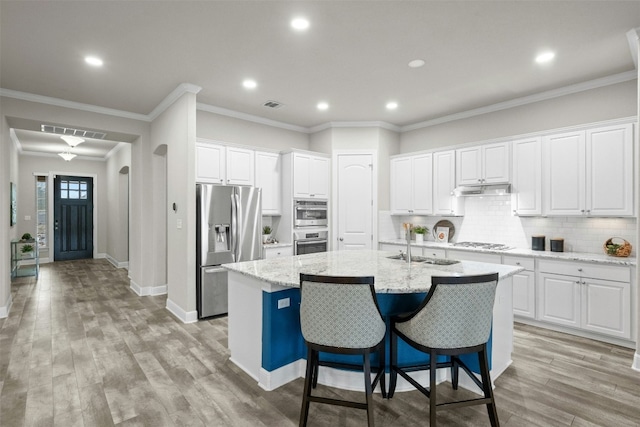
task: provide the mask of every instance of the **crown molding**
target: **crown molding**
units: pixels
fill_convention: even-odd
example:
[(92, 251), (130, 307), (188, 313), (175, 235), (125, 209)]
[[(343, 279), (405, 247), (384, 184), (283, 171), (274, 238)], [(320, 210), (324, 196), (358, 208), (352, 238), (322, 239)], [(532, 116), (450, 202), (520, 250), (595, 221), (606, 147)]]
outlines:
[(0, 88), (0, 96), (32, 102), (91, 112), (107, 115), (142, 121), (150, 121), (148, 115), (135, 113), (87, 104), (56, 98), (34, 94), (7, 89)]
[(638, 69), (638, 57), (640, 46), (640, 27), (627, 31), (627, 36), (631, 53), (636, 69)]
[(309, 128), (269, 119), (263, 117), (236, 111), (203, 103), (196, 103), (196, 107), (198, 110), (234, 118), (266, 125), (270, 126), (303, 133), (309, 133)]
[(359, 128), (376, 127), (385, 129), (396, 132), (401, 132), (401, 127), (382, 121), (340, 121), (338, 122), (328, 122), (323, 124), (308, 128), (308, 133), (314, 133), (328, 129), (333, 128)]
[(637, 79), (638, 75), (637, 71), (633, 70), (568, 86), (523, 97), (449, 115), (401, 127), (401, 132), (405, 132), (472, 117), (538, 102), (589, 90)]
[(153, 121), (178, 99), (180, 97), (186, 93), (191, 93), (195, 94), (199, 93), (202, 89), (202, 87), (195, 85), (187, 83), (182, 83), (177, 87), (158, 104), (147, 116), (147, 121)]

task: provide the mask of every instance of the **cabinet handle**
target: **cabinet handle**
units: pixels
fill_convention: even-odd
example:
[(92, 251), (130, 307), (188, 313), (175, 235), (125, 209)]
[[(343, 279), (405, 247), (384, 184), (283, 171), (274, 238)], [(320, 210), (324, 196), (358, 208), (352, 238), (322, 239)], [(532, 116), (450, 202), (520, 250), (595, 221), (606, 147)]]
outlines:
[(315, 194), (310, 194), (310, 197), (315, 197)]
[(482, 181), (482, 179), (477, 179), (477, 181), (481, 183)]
[(582, 268), (578, 268), (578, 271), (581, 272), (584, 270)]
[(585, 213), (585, 210), (583, 209), (582, 208), (581, 213)]
[(590, 214), (590, 210), (585, 211), (588, 213), (586, 214)]
[(580, 284), (580, 281), (579, 280), (574, 283), (579, 284)]
[(516, 262), (515, 264), (519, 266), (520, 264), (520, 262)]

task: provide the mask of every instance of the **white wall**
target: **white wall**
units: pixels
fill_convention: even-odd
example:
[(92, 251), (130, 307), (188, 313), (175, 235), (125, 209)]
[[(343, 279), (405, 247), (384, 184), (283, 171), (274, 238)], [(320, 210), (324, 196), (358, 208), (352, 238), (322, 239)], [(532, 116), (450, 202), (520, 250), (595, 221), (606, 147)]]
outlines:
[[(184, 321), (197, 321), (195, 279), (195, 202), (195, 151), (196, 129), (196, 96), (192, 93), (185, 93), (152, 122), (151, 129), (152, 150), (149, 155), (162, 145), (166, 145), (167, 199), (165, 209), (167, 217), (167, 308)], [(174, 203), (178, 207), (175, 211), (171, 208)]]
[(107, 222), (107, 238), (106, 253), (109, 260), (117, 266), (127, 265), (129, 258), (129, 200), (130, 190), (131, 144), (121, 143), (106, 161), (106, 179), (107, 203), (105, 214)]
[(307, 133), (284, 129), (238, 119), (198, 110), (196, 116), (196, 133), (197, 137), (230, 143), (283, 151), (295, 148), (305, 150), (309, 149), (309, 137)]
[(625, 82), (513, 108), (406, 132), (401, 133), (400, 153), (405, 153), (459, 144), (512, 136), (564, 127), (633, 116), (637, 114), (637, 80)]

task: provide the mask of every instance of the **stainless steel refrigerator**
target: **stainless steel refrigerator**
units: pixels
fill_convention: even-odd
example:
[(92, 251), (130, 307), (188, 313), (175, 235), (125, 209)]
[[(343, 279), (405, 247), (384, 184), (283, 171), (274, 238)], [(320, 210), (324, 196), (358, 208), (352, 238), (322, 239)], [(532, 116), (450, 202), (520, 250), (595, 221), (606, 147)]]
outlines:
[(228, 294), (227, 271), (220, 265), (229, 263), (261, 259), (262, 254), (261, 199), (261, 188), (238, 186), (225, 186), (205, 184), (196, 184), (196, 209), (197, 213), (196, 230), (197, 241), (196, 256), (196, 300), (199, 319), (228, 313)]

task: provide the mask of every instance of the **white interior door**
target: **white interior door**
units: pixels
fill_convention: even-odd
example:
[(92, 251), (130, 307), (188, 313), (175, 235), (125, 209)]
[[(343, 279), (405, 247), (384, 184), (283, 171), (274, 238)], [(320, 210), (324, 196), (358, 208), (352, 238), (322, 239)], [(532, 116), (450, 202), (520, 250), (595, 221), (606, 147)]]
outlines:
[(372, 249), (373, 237), (373, 154), (339, 154), (337, 158), (338, 175), (337, 186), (338, 219), (337, 224), (338, 250), (351, 250)]

